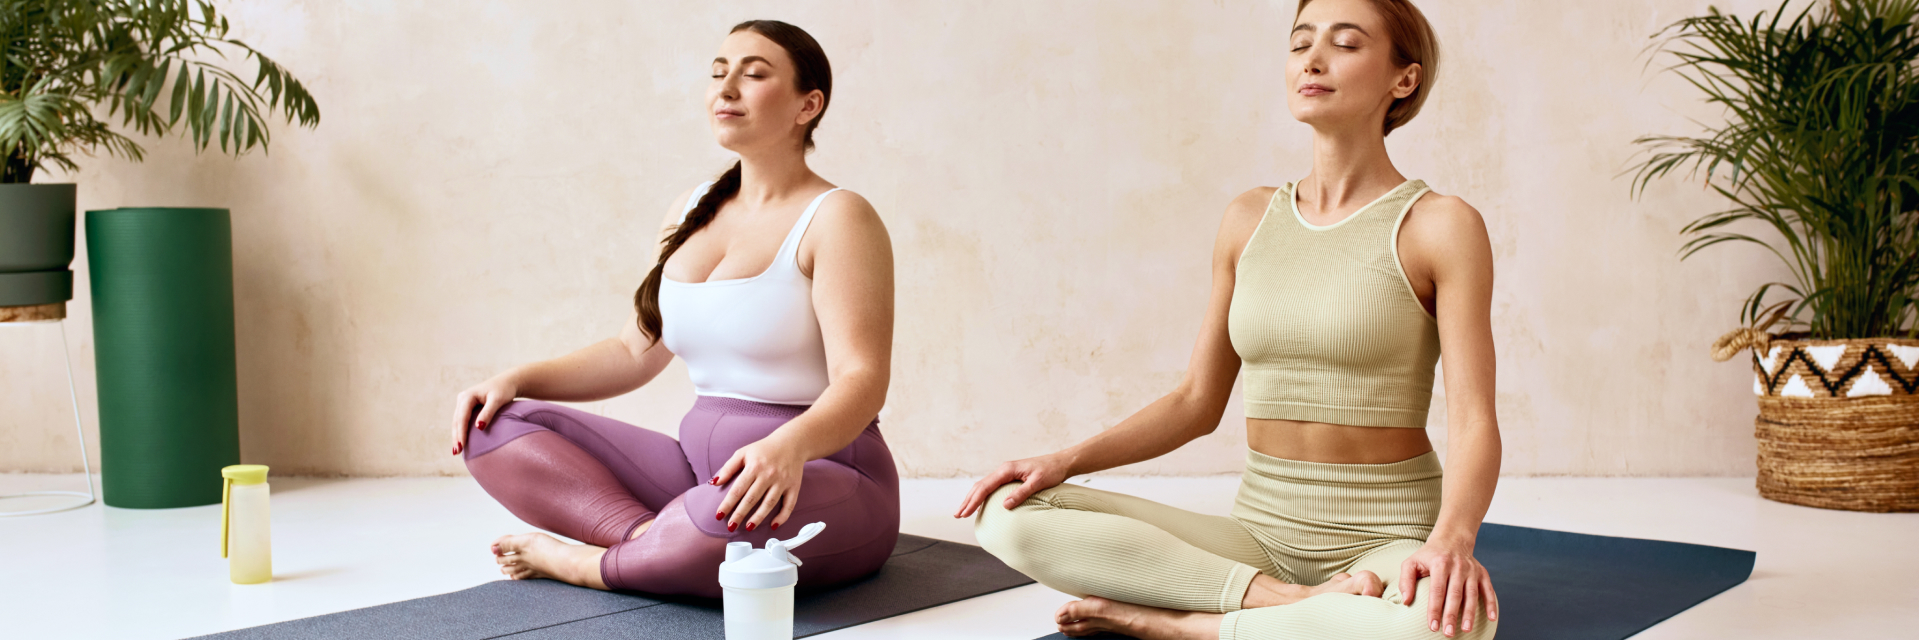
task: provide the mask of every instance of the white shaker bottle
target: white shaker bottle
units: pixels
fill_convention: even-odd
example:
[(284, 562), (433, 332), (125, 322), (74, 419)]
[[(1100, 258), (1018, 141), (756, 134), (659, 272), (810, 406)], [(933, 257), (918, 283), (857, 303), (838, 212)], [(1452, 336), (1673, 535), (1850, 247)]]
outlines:
[(261, 465), (233, 465), (221, 469), (225, 484), (222, 515), (221, 548), (222, 557), (229, 558), (230, 580), (236, 584), (256, 584), (270, 581), (272, 577), (270, 537), (269, 487), (267, 483), (268, 467)]
[(787, 541), (769, 539), (763, 549), (756, 550), (747, 542), (732, 542), (727, 545), (725, 562), (720, 565), (719, 581), (723, 589), (723, 610), (726, 640), (792, 640), (793, 629), (794, 588), (797, 582), (797, 567), (803, 563), (787, 551), (809, 541), (826, 527), (822, 521), (805, 525), (797, 536)]

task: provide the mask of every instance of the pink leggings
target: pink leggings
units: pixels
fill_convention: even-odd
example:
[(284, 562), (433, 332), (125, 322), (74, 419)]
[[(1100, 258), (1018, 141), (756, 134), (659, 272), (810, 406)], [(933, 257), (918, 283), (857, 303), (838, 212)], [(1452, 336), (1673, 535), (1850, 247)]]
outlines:
[[(738, 448), (762, 439), (806, 408), (701, 395), (680, 424), (680, 440), (608, 418), (546, 402), (522, 400), (506, 405), (486, 431), (471, 430), (464, 460), (483, 489), (529, 525), (608, 550), (601, 562), (602, 578), (609, 587), (661, 594), (718, 597), (717, 570), (727, 542), (746, 541), (760, 547), (771, 536), (770, 518), (754, 531), (729, 532), (714, 516), (728, 488), (706, 483)], [(818, 521), (828, 524), (823, 534), (794, 551), (804, 562), (798, 573), (801, 587), (849, 581), (877, 570), (891, 554), (898, 534), (900, 508), (897, 471), (875, 420), (848, 447), (804, 466), (798, 505), (779, 533), (791, 538), (802, 525)], [(653, 520), (655, 524), (638, 538), (626, 539), (639, 525)]]

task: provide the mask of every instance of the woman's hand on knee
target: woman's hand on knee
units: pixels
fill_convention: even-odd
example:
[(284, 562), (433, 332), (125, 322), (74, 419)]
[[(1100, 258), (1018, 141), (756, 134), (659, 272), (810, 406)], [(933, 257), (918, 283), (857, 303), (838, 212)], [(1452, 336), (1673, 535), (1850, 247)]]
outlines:
[(1433, 538), (1402, 563), (1402, 574), (1398, 583), (1404, 605), (1413, 606), (1419, 578), (1432, 577), (1431, 590), (1426, 599), (1430, 628), (1451, 638), (1458, 632), (1473, 631), (1482, 604), (1489, 620), (1498, 620), (1498, 601), (1487, 571), (1473, 556), (1473, 543)]
[(1024, 483), (1008, 493), (1003, 505), (1007, 509), (1012, 509), (1038, 492), (1061, 484), (1070, 474), (1068, 462), (1056, 454), (1042, 456), (1004, 463), (973, 485), (954, 518), (964, 518), (973, 515), (1002, 486), (1012, 482)]
[(777, 438), (769, 437), (738, 449), (709, 482), (715, 485), (731, 485), (721, 503), (716, 518), (728, 521), (728, 530), (733, 531), (743, 525), (749, 532), (770, 518), (770, 524), (775, 529), (785, 523), (797, 504), (806, 460), (797, 447), (786, 446)]
[(502, 374), (463, 391), (456, 396), (453, 414), (453, 454), (458, 455), (465, 450), (469, 426), (484, 431), (498, 410), (517, 396), (517, 384), (510, 376)]

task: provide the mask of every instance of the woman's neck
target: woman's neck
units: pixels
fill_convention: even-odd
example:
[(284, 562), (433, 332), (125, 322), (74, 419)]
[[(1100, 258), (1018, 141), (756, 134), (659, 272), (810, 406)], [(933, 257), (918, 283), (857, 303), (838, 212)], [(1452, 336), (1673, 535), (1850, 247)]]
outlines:
[(1315, 129), (1313, 150), (1314, 160), (1310, 174), (1296, 188), (1321, 211), (1337, 211), (1350, 209), (1368, 202), (1405, 181), (1391, 161), (1384, 143), (1384, 133), (1376, 128), (1327, 131)]
[(807, 188), (818, 179), (806, 163), (803, 152), (795, 153), (791, 148), (741, 154), (741, 185), (736, 198), (750, 207), (785, 200), (796, 192)]

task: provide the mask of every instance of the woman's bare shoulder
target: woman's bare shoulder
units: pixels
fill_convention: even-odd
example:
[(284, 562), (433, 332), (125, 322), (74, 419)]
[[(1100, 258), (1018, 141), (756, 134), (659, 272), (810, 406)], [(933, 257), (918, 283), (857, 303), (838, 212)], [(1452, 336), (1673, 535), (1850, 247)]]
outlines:
[(672, 204), (664, 213), (660, 227), (660, 234), (662, 238), (669, 234), (673, 228), (679, 224), (695, 191), (699, 190), (699, 186), (686, 190), (673, 199)]
[(1456, 246), (1459, 242), (1484, 242), (1486, 237), (1486, 227), (1483, 216), (1476, 208), (1461, 197), (1429, 192), (1415, 202), (1402, 224), (1401, 233), (1402, 241), (1409, 240), (1423, 244), (1450, 245)]
[(881, 244), (890, 247), (890, 239), (885, 225), (874, 206), (860, 194), (846, 189), (841, 189), (831, 193), (820, 203), (803, 241), (802, 251), (807, 252), (820, 246), (821, 241), (837, 246), (848, 246), (863, 250), (879, 249)]
[(1218, 236), (1217, 249), (1220, 256), (1236, 260), (1262, 221), (1273, 199), (1280, 191), (1279, 187), (1260, 186), (1250, 189), (1237, 196), (1229, 204), (1222, 219)]

